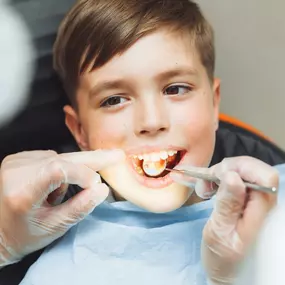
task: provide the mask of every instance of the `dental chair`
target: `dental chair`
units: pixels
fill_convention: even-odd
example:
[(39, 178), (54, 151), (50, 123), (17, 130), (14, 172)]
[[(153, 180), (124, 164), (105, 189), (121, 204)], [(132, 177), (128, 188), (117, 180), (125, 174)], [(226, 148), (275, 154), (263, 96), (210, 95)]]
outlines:
[[(64, 14), (76, 0), (63, 0), (59, 1), (51, 0), (31, 0), (27, 1), (21, 0), (11, 0), (12, 5), (19, 11), (30, 27), (34, 38), (34, 43), (37, 50), (37, 68), (34, 80), (31, 87), (30, 99), (24, 110), (10, 123), (0, 129), (0, 163), (5, 156), (25, 150), (45, 150), (52, 149), (60, 153), (65, 152), (78, 151), (76, 144), (64, 123), (64, 115), (62, 109), (67, 102), (60, 84), (56, 76), (52, 70), (52, 64), (51, 51), (58, 25)], [(221, 114), (220, 119), (220, 125), (216, 135), (217, 138), (215, 150), (211, 165), (218, 163), (227, 157), (246, 155), (257, 158), (271, 165), (285, 163), (285, 152), (269, 139), (253, 128), (231, 117)], [(18, 264), (12, 265), (0, 270), (0, 285), (14, 285), (19, 284), (28, 269), (36, 260), (42, 252), (42, 250), (28, 256)]]
[(211, 163), (211, 165), (221, 162), (224, 158), (245, 155), (257, 158), (271, 165), (275, 165), (284, 163), (285, 156), (285, 151), (278, 146), (274, 141), (252, 126), (241, 121), (236, 118), (224, 114), (220, 114), (219, 121), (219, 128), (216, 134), (216, 142), (214, 154)]

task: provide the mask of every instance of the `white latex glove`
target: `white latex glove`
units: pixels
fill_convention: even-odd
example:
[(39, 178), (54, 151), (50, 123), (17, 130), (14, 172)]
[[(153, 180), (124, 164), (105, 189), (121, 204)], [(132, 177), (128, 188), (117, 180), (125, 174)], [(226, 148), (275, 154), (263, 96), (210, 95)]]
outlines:
[[(96, 172), (125, 158), (124, 152), (117, 150), (108, 151), (99, 150), (92, 152), (82, 152), (59, 155), (52, 151), (36, 151), (24, 152), (9, 156), (3, 161), (0, 172), (0, 266), (11, 264), (21, 260), (26, 255), (44, 247), (65, 234), (67, 230), (88, 215), (95, 207), (105, 200), (109, 193), (108, 187), (100, 181), (100, 176)], [(65, 203), (54, 206), (52, 205), (62, 200), (66, 192), (68, 183), (80, 186), (83, 190)]]
[[(220, 163), (210, 168), (196, 168), (195, 170), (217, 176), (222, 181), (218, 190), (213, 192), (210, 184), (199, 180), (196, 185), (195, 190), (199, 197), (208, 198), (216, 194), (214, 210), (205, 227), (203, 233), (201, 256), (210, 284), (234, 284), (236, 277), (236, 270), (245, 255), (247, 250), (258, 234), (270, 210), (275, 206), (277, 199), (277, 194), (268, 194), (248, 189), (245, 186), (242, 179), (265, 186), (272, 187), (278, 187), (279, 177), (277, 170), (261, 161), (250, 157), (237, 157), (225, 159)], [(193, 170), (193, 167), (181, 166), (181, 168), (186, 169)], [(176, 181), (178, 176), (173, 174), (172, 176)]]

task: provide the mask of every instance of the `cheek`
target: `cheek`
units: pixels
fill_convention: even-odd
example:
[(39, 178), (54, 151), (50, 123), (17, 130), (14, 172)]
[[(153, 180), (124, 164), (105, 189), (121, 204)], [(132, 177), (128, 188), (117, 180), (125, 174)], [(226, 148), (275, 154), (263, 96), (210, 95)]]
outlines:
[(215, 122), (216, 118), (214, 105), (212, 100), (206, 95), (202, 95), (190, 101), (180, 105), (179, 108), (172, 109), (172, 114), (174, 117), (176, 125), (182, 125), (190, 131), (185, 133), (192, 133), (198, 135), (196, 136), (202, 135), (202, 131), (211, 130), (215, 127)]
[(88, 119), (89, 123), (86, 131), (88, 143), (90, 149), (111, 148), (122, 148), (125, 146), (127, 139), (129, 135), (131, 126), (127, 125), (128, 120), (121, 116), (114, 114), (95, 114)]
[[(179, 128), (180, 132), (185, 136), (183, 137), (187, 140), (186, 143), (190, 146), (188, 147), (194, 150), (195, 149), (201, 156), (202, 152), (207, 152), (211, 153), (215, 143), (216, 124), (215, 111), (213, 103), (209, 99), (207, 100), (204, 98), (200, 98), (196, 100), (183, 105), (178, 109), (176, 111), (175, 125)], [(179, 135), (177, 132), (177, 136)]]

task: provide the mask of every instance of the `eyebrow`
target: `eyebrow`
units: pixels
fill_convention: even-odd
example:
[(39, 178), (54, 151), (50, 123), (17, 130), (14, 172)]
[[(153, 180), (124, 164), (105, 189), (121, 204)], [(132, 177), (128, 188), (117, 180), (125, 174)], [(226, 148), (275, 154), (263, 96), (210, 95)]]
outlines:
[(89, 93), (90, 97), (96, 96), (104, 91), (115, 89), (125, 88), (126, 84), (125, 80), (121, 79), (117, 79), (119, 80), (109, 81), (105, 81), (97, 84), (92, 87)]
[(159, 74), (154, 78), (158, 81), (164, 81), (168, 79), (180, 76), (189, 76), (194, 77), (192, 76), (197, 76), (198, 74), (197, 70), (187, 67), (185, 68), (179, 68), (171, 70), (166, 71)]
[[(88, 96), (92, 97), (97, 95), (105, 91), (117, 89), (121, 89), (126, 88), (127, 84), (126, 80), (122, 79), (116, 79), (118, 80), (105, 81), (95, 84), (91, 89)], [(172, 78), (182, 76), (188, 76), (194, 77), (192, 76), (197, 76), (198, 72), (196, 70), (188, 68), (176, 68), (178, 69), (169, 70), (162, 72), (155, 76), (155, 80), (161, 82), (165, 81)]]

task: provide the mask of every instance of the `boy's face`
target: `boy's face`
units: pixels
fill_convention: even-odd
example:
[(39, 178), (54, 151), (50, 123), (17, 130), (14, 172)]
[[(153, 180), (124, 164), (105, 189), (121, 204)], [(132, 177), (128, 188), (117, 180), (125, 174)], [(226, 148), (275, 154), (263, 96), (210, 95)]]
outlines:
[[(217, 79), (212, 85), (195, 49), (191, 44), (187, 36), (160, 31), (144, 37), (137, 42), (124, 53), (115, 57), (102, 67), (82, 76), (77, 93), (78, 111), (73, 110), (69, 105), (65, 107), (67, 125), (73, 134), (82, 150), (120, 148), (126, 151), (128, 159), (120, 165), (116, 165), (100, 172), (102, 176), (113, 189), (118, 199), (125, 199), (139, 206), (154, 212), (167, 212), (180, 207), (189, 201), (192, 191), (186, 187), (172, 182), (168, 175), (161, 178), (150, 178), (140, 172), (143, 161), (151, 160), (164, 159), (173, 167), (180, 163), (196, 166), (208, 166), (213, 153), (215, 141), (215, 132), (218, 126), (219, 84)], [(173, 151), (178, 151), (177, 155), (173, 155)]]

